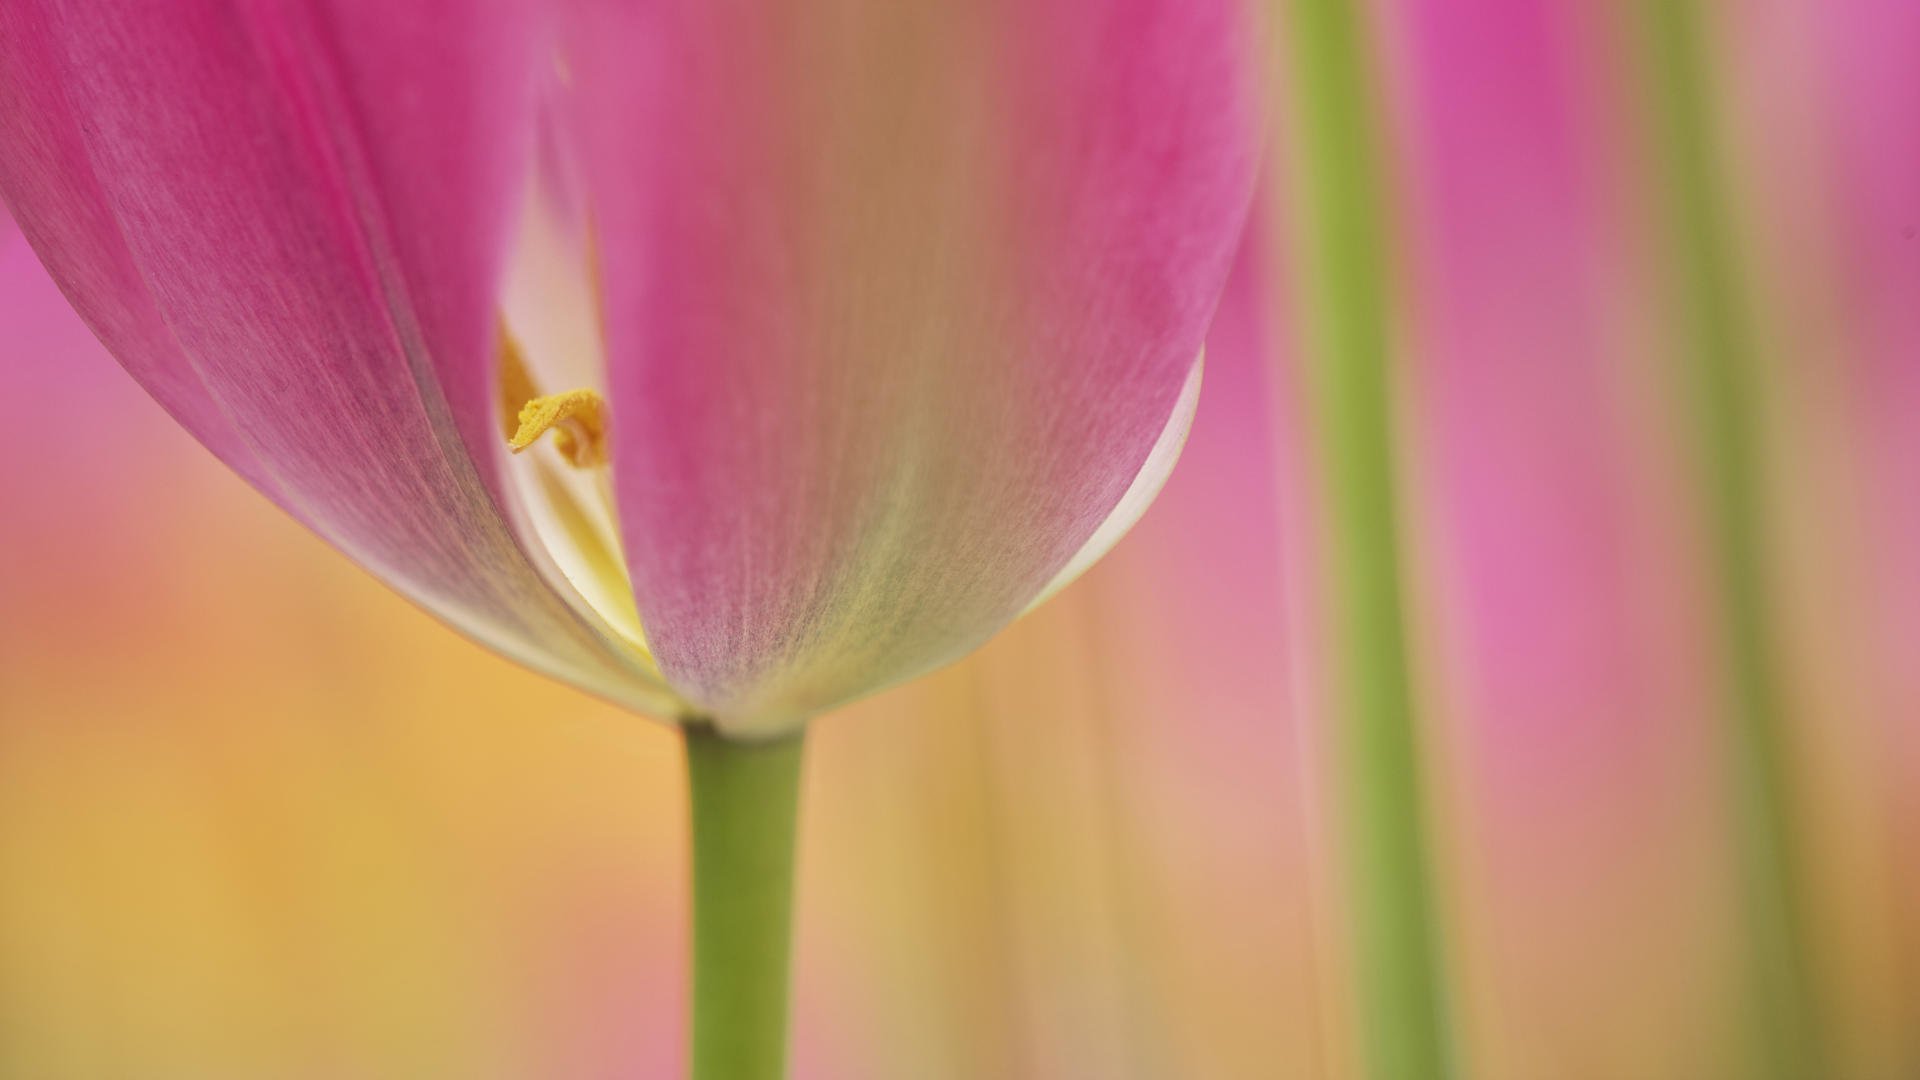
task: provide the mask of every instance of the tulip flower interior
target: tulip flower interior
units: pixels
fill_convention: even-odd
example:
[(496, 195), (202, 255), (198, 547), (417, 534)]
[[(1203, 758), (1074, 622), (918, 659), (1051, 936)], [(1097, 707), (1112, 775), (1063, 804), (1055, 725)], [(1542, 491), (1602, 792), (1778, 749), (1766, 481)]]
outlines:
[(554, 178), (535, 176), (508, 261), (499, 332), (498, 389), (507, 467), (513, 480), (520, 525), (545, 555), (549, 584), (657, 676), (623, 556), (607, 444), (613, 419), (606, 410), (604, 351), (593, 283), (592, 250), (577, 214), (569, 221), (566, 207), (577, 206)]

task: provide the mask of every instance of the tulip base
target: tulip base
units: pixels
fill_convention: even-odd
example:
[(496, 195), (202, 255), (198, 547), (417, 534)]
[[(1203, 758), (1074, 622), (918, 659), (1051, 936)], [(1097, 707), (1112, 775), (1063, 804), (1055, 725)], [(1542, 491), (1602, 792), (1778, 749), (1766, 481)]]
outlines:
[(692, 825), (692, 957), (691, 1080), (780, 1080), (785, 1072), (795, 840), (803, 749), (801, 734), (765, 744), (728, 740), (706, 725), (685, 728)]

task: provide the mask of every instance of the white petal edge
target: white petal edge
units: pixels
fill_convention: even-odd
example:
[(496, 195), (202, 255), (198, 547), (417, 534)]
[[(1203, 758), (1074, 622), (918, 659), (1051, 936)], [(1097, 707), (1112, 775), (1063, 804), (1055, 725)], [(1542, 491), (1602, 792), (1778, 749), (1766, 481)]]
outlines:
[(1109, 552), (1144, 515), (1169, 479), (1189, 436), (1199, 400), (1204, 364), (1204, 348), (1194, 361), (1166, 424), (1141, 468), (1119, 501), (1086, 542), (1023, 610), (1022, 615), (1029, 613), (1078, 578)]

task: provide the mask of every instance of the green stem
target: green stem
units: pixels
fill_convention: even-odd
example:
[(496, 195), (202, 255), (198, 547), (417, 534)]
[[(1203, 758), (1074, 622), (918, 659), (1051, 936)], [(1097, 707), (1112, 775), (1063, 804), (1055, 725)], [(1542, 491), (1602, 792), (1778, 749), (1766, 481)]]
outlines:
[(1661, 185), (1671, 219), (1668, 237), (1688, 343), (1685, 371), (1693, 410), (1718, 581), (1729, 690), (1727, 721), (1744, 886), (1748, 1006), (1748, 1074), (1786, 1080), (1815, 1080), (1826, 1075), (1820, 1008), (1807, 953), (1806, 920), (1799, 903), (1786, 723), (1773, 650), (1773, 615), (1766, 580), (1763, 456), (1756, 414), (1758, 338), (1740, 274), (1720, 162), (1698, 3), (1693, 0), (1641, 0), (1638, 27), (1654, 98), (1649, 102)]
[(685, 741), (691, 800), (693, 865), (692, 1080), (781, 1080), (785, 1071), (792, 899), (796, 825), (803, 751), (801, 734), (766, 743), (734, 742), (705, 726), (687, 726)]
[(1437, 1080), (1454, 1074), (1428, 836), (1402, 586), (1391, 377), (1394, 272), (1389, 255), (1388, 229), (1392, 216), (1382, 152), (1381, 119), (1361, 6), (1356, 0), (1288, 0), (1286, 33), (1291, 47), (1297, 202), (1291, 218), (1300, 231), (1299, 276), (1307, 341), (1307, 374), (1327, 516), (1324, 541), (1331, 562), (1328, 586), (1343, 669), (1337, 681), (1351, 895), (1355, 918), (1361, 1034), (1367, 1073), (1379, 1080)]

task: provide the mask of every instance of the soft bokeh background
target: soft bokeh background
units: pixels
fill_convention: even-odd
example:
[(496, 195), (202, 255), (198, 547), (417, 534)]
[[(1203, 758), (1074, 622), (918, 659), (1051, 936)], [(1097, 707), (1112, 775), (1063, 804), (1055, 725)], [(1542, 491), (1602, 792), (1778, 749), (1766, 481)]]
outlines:
[[(0, 1078), (571, 1078), (672, 1076), (682, 1060), (686, 809), (674, 735), (513, 668), (460, 639), (361, 574), (222, 470), (113, 366), (4, 222), (0, 228)], [(1470, 1076), (1523, 1080), (1735, 1078), (1743, 964), (1711, 562), (1684, 397), (1649, 121), (1660, 109), (1609, 6), (1499, 0), (1397, 0), (1374, 11), (1391, 135), (1404, 307), (1400, 420), (1415, 640), (1455, 1033)], [(1088, 577), (964, 664), (820, 722), (809, 750), (797, 965), (796, 1076), (825, 1078), (1348, 1077), (1358, 1068), (1329, 723), (1317, 686), (1323, 655), (1312, 464), (1293, 353), (1286, 245), (1250, 244), (1215, 329), (1199, 423), (1179, 472), (1138, 531)], [(1752, 304), (1773, 598), (1811, 955), (1836, 1078), (1920, 1076), (1920, 172), (1920, 7), (1907, 0), (1707, 4), (1727, 203)], [(1274, 192), (1253, 235), (1288, 236), (1284, 192)]]

